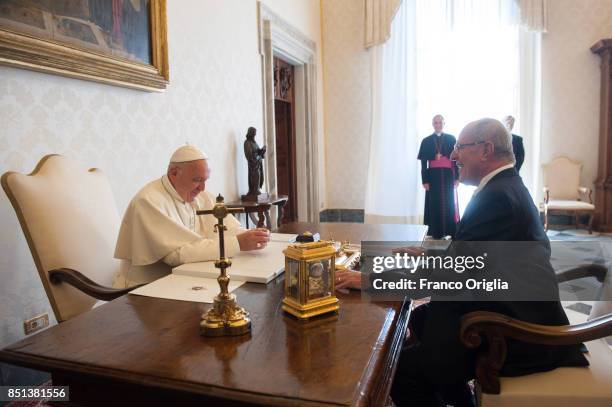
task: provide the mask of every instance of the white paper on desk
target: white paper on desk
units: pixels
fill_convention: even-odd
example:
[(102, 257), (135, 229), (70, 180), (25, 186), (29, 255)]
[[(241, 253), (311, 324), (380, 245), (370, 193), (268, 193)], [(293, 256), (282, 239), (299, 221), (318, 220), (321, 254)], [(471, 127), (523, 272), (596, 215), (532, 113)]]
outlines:
[(296, 234), (276, 233), (271, 233), (270, 236), (270, 241), (273, 242), (277, 242), (294, 243), (298, 235)]
[[(159, 298), (186, 301), (209, 303), (213, 303), (214, 297), (220, 292), (220, 288), (216, 278), (207, 278), (187, 276), (172, 274), (129, 292), (131, 294)], [(231, 292), (243, 284), (245, 281), (230, 281), (227, 291)]]
[[(285, 259), (283, 251), (290, 244), (286, 242), (276, 242), (270, 241), (265, 249), (259, 250), (240, 252), (231, 259), (232, 265), (227, 271), (232, 281), (244, 281), (258, 283), (267, 283), (283, 272)], [(213, 262), (186, 263), (171, 270), (173, 274), (201, 277), (215, 278), (220, 273), (215, 267)]]

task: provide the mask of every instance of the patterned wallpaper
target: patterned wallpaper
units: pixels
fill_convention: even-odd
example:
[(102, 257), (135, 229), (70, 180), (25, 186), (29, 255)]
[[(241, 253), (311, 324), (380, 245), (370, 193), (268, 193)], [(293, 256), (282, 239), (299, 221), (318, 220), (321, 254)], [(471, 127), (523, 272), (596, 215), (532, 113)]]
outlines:
[[(258, 38), (257, 2), (241, 0), (183, 0), (168, 2), (170, 85), (165, 93), (149, 93), (0, 66), (0, 173), (11, 170), (29, 173), (44, 154), (59, 153), (75, 158), (88, 167), (102, 168), (109, 177), (121, 215), (131, 198), (143, 184), (162, 175), (172, 150), (187, 141), (202, 148), (210, 157), (213, 172), (206, 189), (223, 193), (229, 200), (246, 191), (246, 165), (241, 148), (248, 126), (262, 127), (261, 71)], [(4, 193), (0, 193), (0, 218), (3, 226), (0, 243), (0, 348), (23, 336), (22, 321), (43, 312), (52, 313), (14, 212)], [(303, 15), (294, 16), (282, 9), (279, 14), (300, 28), (320, 46), (319, 4), (310, 0), (298, 0)], [(262, 144), (261, 133), (258, 140)]]
[[(612, 0), (556, 0), (549, 2), (549, 32), (542, 37), (543, 102), (541, 162), (546, 162), (556, 155), (567, 155), (584, 163), (582, 182), (590, 186), (596, 175), (597, 159), (595, 151), (598, 145), (599, 93), (600, 81), (599, 58), (588, 50), (599, 38), (612, 38)], [(362, 1), (342, 0), (324, 0), (322, 4), (325, 86), (325, 118), (328, 178), (327, 208), (363, 208), (369, 145), (370, 107), (370, 55), (362, 46), (364, 13)]]
[(559, 155), (566, 155), (583, 163), (582, 185), (592, 187), (597, 174), (597, 155), (599, 132), (600, 88), (600, 57), (588, 50), (594, 43), (603, 38), (612, 38), (612, 0), (556, 0), (549, 2), (549, 32), (543, 36), (542, 47), (543, 104), (541, 162), (545, 163)]
[(365, 186), (368, 158), (371, 105), (370, 78), (370, 54), (363, 48), (364, 32), (363, 22), (365, 18), (363, 1), (347, 0), (323, 0), (322, 7), (323, 62), (324, 76), (327, 187), (327, 207), (357, 209), (365, 207)]

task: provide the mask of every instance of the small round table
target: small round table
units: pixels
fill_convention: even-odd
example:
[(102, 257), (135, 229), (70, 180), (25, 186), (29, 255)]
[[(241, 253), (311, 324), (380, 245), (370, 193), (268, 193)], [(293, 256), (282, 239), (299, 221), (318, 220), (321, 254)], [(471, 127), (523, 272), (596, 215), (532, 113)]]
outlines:
[(228, 208), (243, 208), (246, 215), (246, 228), (249, 229), (249, 218), (250, 214), (258, 213), (257, 227), (267, 227), (268, 229), (272, 228), (269, 211), (272, 205), (276, 205), (278, 214), (277, 217), (277, 223), (276, 228), (280, 227), (282, 223), (283, 209), (288, 200), (288, 196), (284, 195), (270, 195), (263, 198), (259, 198), (258, 201), (233, 201), (225, 204)]

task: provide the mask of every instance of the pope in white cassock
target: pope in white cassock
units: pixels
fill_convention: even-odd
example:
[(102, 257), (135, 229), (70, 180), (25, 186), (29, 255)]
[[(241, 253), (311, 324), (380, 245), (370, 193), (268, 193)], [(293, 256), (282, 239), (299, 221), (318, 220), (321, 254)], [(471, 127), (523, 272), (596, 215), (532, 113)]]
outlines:
[[(151, 182), (141, 189), (131, 201), (125, 213), (120, 229), (114, 257), (122, 260), (121, 270), (116, 275), (112, 284), (116, 287), (126, 287), (149, 282), (169, 274), (172, 267), (186, 263), (213, 260), (218, 258), (218, 236), (214, 231), (214, 224), (218, 222), (214, 216), (197, 216), (195, 211), (212, 209), (216, 199), (211, 193), (204, 191), (210, 172), (207, 156), (195, 147), (187, 145), (176, 150), (171, 158), (166, 175)], [(239, 251), (263, 249), (269, 241), (270, 235), (268, 229), (242, 229), (240, 224), (231, 214), (223, 220), (228, 229), (225, 235), (225, 255), (231, 257)]]

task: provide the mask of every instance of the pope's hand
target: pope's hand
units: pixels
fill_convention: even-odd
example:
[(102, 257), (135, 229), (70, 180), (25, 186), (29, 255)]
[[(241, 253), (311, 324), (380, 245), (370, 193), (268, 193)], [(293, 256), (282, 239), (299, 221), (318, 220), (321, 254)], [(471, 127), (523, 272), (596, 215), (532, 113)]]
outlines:
[(362, 273), (349, 270), (345, 271), (337, 271), (335, 274), (335, 287), (338, 291), (338, 289), (348, 288), (357, 289), (361, 289), (361, 279)]
[(250, 229), (240, 234), (236, 235), (238, 240), (241, 251), (257, 250), (265, 248), (267, 244), (270, 240), (270, 233), (267, 229), (263, 228), (257, 228), (255, 229)]

